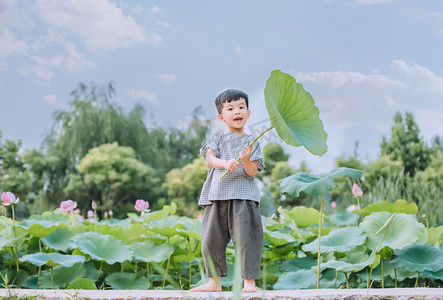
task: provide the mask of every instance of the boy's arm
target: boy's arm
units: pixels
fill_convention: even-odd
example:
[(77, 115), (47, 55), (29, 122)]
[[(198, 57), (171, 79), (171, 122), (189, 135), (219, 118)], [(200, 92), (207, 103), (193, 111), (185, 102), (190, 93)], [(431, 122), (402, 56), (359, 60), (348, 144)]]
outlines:
[(224, 168), (230, 171), (233, 171), (242, 164), (239, 162), (233, 159), (231, 160), (225, 160), (217, 158), (216, 155), (212, 149), (208, 148), (207, 150), (206, 161), (207, 165), (212, 168)]
[(244, 147), (239, 154), (245, 171), (248, 176), (253, 177), (257, 174), (258, 168), (258, 162), (257, 160), (251, 161), (250, 158), (252, 150), (252, 147)]

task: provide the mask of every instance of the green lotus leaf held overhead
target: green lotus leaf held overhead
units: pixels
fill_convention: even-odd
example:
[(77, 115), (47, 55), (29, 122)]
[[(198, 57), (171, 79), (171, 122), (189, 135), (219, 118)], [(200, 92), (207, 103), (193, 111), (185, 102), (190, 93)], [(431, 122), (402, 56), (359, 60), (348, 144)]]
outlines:
[(266, 107), (272, 124), (275, 128), (279, 136), (289, 145), (297, 147), (303, 146), (312, 154), (320, 156), (327, 152), (327, 147), (326, 143), (327, 137), (323, 124), (319, 116), (319, 111), (310, 93), (304, 90), (303, 85), (299, 83), (291, 76), (278, 70), (273, 70), (267, 81), (264, 93), (265, 97)]

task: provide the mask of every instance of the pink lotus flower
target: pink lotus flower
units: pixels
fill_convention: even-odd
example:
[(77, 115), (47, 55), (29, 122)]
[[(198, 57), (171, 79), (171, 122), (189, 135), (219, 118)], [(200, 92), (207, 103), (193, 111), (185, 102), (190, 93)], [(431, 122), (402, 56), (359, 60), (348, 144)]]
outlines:
[(93, 210), (97, 209), (97, 203), (93, 200), (91, 205)]
[(10, 204), (15, 204), (19, 202), (19, 198), (16, 198), (14, 194), (10, 192), (3, 192), (1, 197), (3, 202), (2, 201), (2, 205), (7, 206), (12, 205)]
[(77, 202), (72, 200), (65, 200), (67, 201), (62, 201), (60, 204), (60, 211), (63, 212), (70, 212), (74, 210), (77, 206)]
[(104, 218), (107, 219), (108, 217), (108, 213), (106, 210), (104, 213)]
[(142, 211), (140, 212), (149, 211), (149, 202), (141, 199), (137, 199), (135, 204), (134, 207), (137, 211)]
[(204, 215), (203, 214), (199, 214), (197, 217), (198, 220), (203, 220), (204, 219)]
[(353, 186), (352, 191), (354, 195), (354, 197), (361, 197), (363, 194), (362, 190), (360, 188), (357, 183), (354, 182)]
[(85, 218), (83, 217), (85, 216), (80, 215), (79, 217), (78, 215), (78, 220), (79, 222), (83, 222)]
[(336, 206), (336, 202), (334, 201), (331, 202), (331, 207), (335, 208)]
[(112, 217), (113, 215), (113, 211), (111, 210), (109, 210), (109, 216)]
[(88, 210), (87, 213), (87, 218), (94, 218), (94, 212), (92, 210)]
[(359, 209), (358, 205), (353, 204), (349, 206), (348, 206), (346, 210), (346, 211), (351, 212), (352, 212)]

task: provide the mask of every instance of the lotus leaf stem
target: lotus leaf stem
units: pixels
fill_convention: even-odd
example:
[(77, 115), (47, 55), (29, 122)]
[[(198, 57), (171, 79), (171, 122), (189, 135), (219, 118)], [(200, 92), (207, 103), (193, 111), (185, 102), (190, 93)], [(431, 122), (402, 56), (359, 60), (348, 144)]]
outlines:
[(101, 273), (102, 269), (103, 261), (100, 261), (100, 267), (98, 275), (95, 281), (97, 282)]
[(381, 265), (382, 279), (382, 288), (384, 288), (384, 270), (383, 261), (383, 257), (381, 257)]
[(53, 267), (51, 267), (51, 275), (52, 289), (54, 289), (54, 285), (53, 272)]
[(418, 272), (417, 278), (415, 284), (414, 288), (415, 286), (415, 288), (418, 287), (418, 282), (420, 274), (420, 272)]
[(334, 288), (336, 288), (336, 286), (338, 275), (338, 271), (337, 269), (335, 275)]
[(324, 194), (322, 194), (322, 199), (320, 211), (319, 227), (318, 240), (318, 256), (317, 275), (317, 289), (321, 288), (320, 287), (320, 268), (321, 250), (321, 234), (322, 222), (322, 218), (324, 202)]
[(395, 283), (395, 288), (397, 288), (397, 272), (395, 267), (394, 269)]
[(345, 271), (344, 273), (346, 280), (346, 288), (349, 289), (349, 285), (347, 273)]
[[(274, 128), (274, 126), (272, 126), (270, 127), (265, 130), (251, 142), (248, 146), (249, 147), (250, 147), (262, 136), (268, 131)], [(221, 177), (219, 180), (222, 180), (226, 175), (227, 173), (228, 175), (229, 170), (226, 170), (226, 171)], [(235, 160), (240, 161), (240, 156)]]
[(167, 262), (166, 269), (163, 280), (162, 284), (162, 288), (164, 287), (166, 282), (166, 278), (167, 276), (170, 263), (170, 258), (172, 257), (169, 257)]

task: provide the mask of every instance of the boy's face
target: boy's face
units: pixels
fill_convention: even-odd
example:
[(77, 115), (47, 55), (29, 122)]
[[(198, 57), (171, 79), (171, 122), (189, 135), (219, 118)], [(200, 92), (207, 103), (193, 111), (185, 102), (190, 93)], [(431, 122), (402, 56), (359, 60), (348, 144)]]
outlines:
[(248, 110), (245, 99), (243, 97), (238, 100), (234, 100), (230, 102), (224, 102), (221, 114), (218, 115), (218, 117), (221, 121), (225, 122), (229, 129), (236, 131), (240, 130), (240, 133), (243, 133), (243, 128), (246, 122), (250, 115), (250, 110)]

